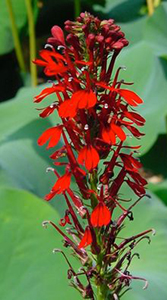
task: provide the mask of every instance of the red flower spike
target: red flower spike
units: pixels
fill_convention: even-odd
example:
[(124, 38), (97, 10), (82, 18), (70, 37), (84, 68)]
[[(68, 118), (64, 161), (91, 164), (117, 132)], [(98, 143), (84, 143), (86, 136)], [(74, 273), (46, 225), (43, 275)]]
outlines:
[(45, 144), (48, 140), (50, 140), (48, 144), (47, 149), (51, 148), (52, 147), (56, 146), (60, 139), (62, 131), (62, 127), (61, 125), (59, 126), (50, 128), (43, 132), (43, 134), (39, 137), (38, 141), (38, 145), (41, 146)]
[(41, 102), (44, 98), (53, 93), (58, 92), (62, 92), (64, 91), (64, 87), (58, 86), (52, 86), (54, 87), (50, 87), (46, 88), (43, 90), (42, 91), (40, 94), (34, 97), (34, 102), (37, 103)]
[(78, 157), (78, 161), (81, 165), (82, 164), (85, 162), (85, 166), (88, 171), (90, 171), (96, 167), (97, 167), (97, 166), (99, 162), (99, 155), (95, 148), (91, 145), (89, 145), (84, 147), (83, 147), (81, 151), (79, 153)]
[(58, 178), (57, 182), (55, 184), (52, 189), (52, 192), (55, 192), (56, 194), (60, 194), (66, 190), (70, 187), (71, 178), (71, 174), (69, 171), (68, 173), (64, 173), (66, 174)]
[(91, 215), (91, 218), (90, 218), (92, 226), (95, 227), (99, 227), (108, 225), (111, 220), (111, 214), (108, 208), (107, 207), (103, 202), (98, 202), (100, 203), (96, 206)]
[(79, 245), (77, 246), (81, 249), (82, 248), (84, 248), (90, 245), (92, 242), (93, 241), (91, 231), (88, 225), (85, 230), (84, 236), (83, 237)]
[(116, 90), (118, 94), (126, 100), (126, 102), (132, 106), (137, 106), (139, 104), (143, 103), (143, 101), (137, 94), (132, 91), (124, 89), (118, 89)]

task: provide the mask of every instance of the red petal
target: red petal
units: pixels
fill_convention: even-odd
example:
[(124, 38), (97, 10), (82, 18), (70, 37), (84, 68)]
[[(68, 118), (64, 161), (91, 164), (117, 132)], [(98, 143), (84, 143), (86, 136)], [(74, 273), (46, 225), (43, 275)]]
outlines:
[(66, 100), (60, 105), (59, 110), (59, 115), (61, 118), (65, 118), (69, 117), (73, 118), (76, 114), (76, 107), (75, 103), (71, 100)]
[(146, 134), (142, 133), (136, 128), (130, 125), (127, 125), (127, 129), (137, 138), (138, 138), (145, 135)]
[(61, 193), (67, 189), (69, 188), (71, 180), (71, 173), (66, 173), (66, 174), (60, 177), (59, 178), (55, 184), (52, 189), (53, 192), (56, 192), (56, 194), (60, 194)]
[[(58, 42), (63, 45), (65, 45), (64, 35), (63, 30), (58, 26), (56, 25), (52, 27), (51, 32), (53, 37), (55, 38), (56, 42)], [(49, 38), (48, 41), (49, 43)]]
[(71, 100), (75, 102), (77, 107), (80, 109), (85, 109), (83, 108), (87, 109), (92, 107), (96, 104), (97, 100), (97, 98), (94, 92), (91, 89), (90, 91), (80, 90), (73, 94)]
[(46, 89), (42, 90), (40, 94), (34, 97), (34, 102), (38, 103), (42, 101), (45, 97), (57, 91), (64, 91), (64, 88), (59, 86), (53, 86), (55, 87), (44, 88)]
[(106, 143), (111, 144), (115, 144), (116, 142), (115, 134), (114, 133), (110, 128), (105, 128), (105, 126), (102, 130), (102, 138)]
[(134, 112), (128, 112), (128, 111), (124, 113), (125, 117), (131, 120), (139, 126), (143, 126), (145, 122), (145, 119), (141, 116), (138, 114)]
[(81, 249), (82, 248), (84, 248), (91, 244), (92, 242), (92, 237), (91, 232), (89, 227), (87, 226), (85, 230), (84, 236), (83, 237), (79, 245), (77, 246)]
[(89, 146), (85, 146), (80, 152), (78, 156), (78, 161), (81, 165), (82, 164), (85, 162), (85, 166), (87, 170), (91, 171), (93, 169), (98, 165), (99, 159), (99, 155), (95, 148), (91, 145)]
[(124, 89), (118, 89), (117, 91), (120, 95), (121, 96), (131, 105), (133, 106), (137, 106), (139, 104), (143, 103), (143, 101), (137, 94), (132, 91)]
[(47, 107), (42, 111), (43, 112), (38, 115), (42, 118), (43, 118), (47, 117), (53, 113), (53, 112), (56, 108), (56, 106), (51, 107), (49, 106)]
[(56, 126), (58, 127), (53, 127), (48, 129), (39, 137), (38, 141), (38, 145), (41, 146), (43, 145), (50, 139), (49, 143), (47, 147), (48, 150), (51, 146), (52, 147), (56, 146), (59, 141), (60, 137), (61, 137), (62, 127), (63, 126)]
[(92, 226), (97, 227), (105, 226), (108, 225), (111, 220), (111, 214), (109, 210), (106, 205), (102, 202), (100, 202), (95, 208), (92, 213), (91, 216), (91, 222)]
[(114, 125), (116, 124), (111, 124), (111, 127), (115, 134), (119, 137), (121, 141), (124, 141), (126, 139), (126, 135), (120, 126)]

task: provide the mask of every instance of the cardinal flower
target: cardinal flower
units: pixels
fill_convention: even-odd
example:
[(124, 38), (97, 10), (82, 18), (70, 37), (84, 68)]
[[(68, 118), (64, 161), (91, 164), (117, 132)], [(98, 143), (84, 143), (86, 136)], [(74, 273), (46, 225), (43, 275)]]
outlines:
[(72, 95), (71, 99), (65, 101), (60, 105), (59, 110), (59, 115), (64, 118), (67, 117), (75, 117), (76, 114), (78, 109), (88, 109), (92, 107), (96, 104), (97, 100), (96, 94), (91, 90), (79, 90)]
[(116, 137), (117, 137), (122, 141), (124, 141), (126, 139), (126, 135), (121, 127), (111, 123), (109, 126), (105, 127), (103, 127), (102, 132), (102, 137), (103, 141), (104, 141), (109, 144), (115, 144), (116, 142)]
[(60, 139), (62, 131), (62, 125), (61, 125), (54, 127), (50, 128), (43, 132), (41, 136), (39, 137), (38, 141), (38, 145), (40, 146), (44, 145), (49, 139), (49, 142), (47, 148), (48, 149), (52, 147), (56, 146)]
[(62, 92), (64, 91), (64, 87), (54, 85), (51, 87), (45, 88), (40, 94), (34, 97), (34, 102), (38, 103), (40, 102), (46, 97), (51, 94), (58, 92)]
[(91, 215), (91, 218), (90, 218), (92, 226), (95, 227), (99, 227), (108, 225), (111, 220), (111, 213), (110, 211), (105, 204), (104, 204), (101, 200), (97, 206), (96, 206)]
[(85, 230), (85, 232), (81, 241), (78, 247), (81, 249), (82, 248), (84, 248), (88, 246), (92, 243), (92, 236), (91, 231), (88, 225)]
[(63, 175), (64, 176), (59, 177), (57, 181), (52, 188), (51, 192), (45, 196), (45, 200), (48, 201), (52, 199), (55, 195), (60, 194), (62, 193), (70, 187), (71, 177), (71, 172), (68, 172)]
[(85, 166), (88, 171), (90, 171), (97, 167), (99, 160), (99, 155), (96, 149), (91, 145), (86, 145), (88, 146), (83, 147), (81, 151), (79, 153), (78, 158), (78, 162), (81, 164), (85, 163)]
[(67, 66), (65, 65), (66, 61), (64, 57), (60, 54), (56, 52), (52, 51), (45, 50), (41, 50), (40, 53), (40, 55), (43, 60), (39, 59), (34, 60), (33, 62), (38, 65), (41, 66), (45, 67), (44, 71), (47, 76), (52, 76), (64, 73), (67, 71)]

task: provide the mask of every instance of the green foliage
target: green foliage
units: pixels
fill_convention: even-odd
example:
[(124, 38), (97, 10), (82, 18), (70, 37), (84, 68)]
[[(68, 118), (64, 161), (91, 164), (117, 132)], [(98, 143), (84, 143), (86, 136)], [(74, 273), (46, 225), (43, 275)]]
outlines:
[[(27, 192), (23, 191), (8, 189), (0, 189), (0, 221), (1, 225), (0, 230), (1, 243), (0, 252), (1, 261), (0, 272), (0, 299), (7, 300), (27, 300), (31, 299), (40, 300), (66, 299), (68, 294), (69, 299), (78, 299), (78, 296), (74, 289), (70, 288), (66, 279), (67, 273), (67, 265), (63, 257), (60, 253), (54, 254), (52, 252), (53, 248), (62, 248), (61, 237), (53, 228), (44, 229), (41, 225), (43, 220), (51, 220), (58, 223), (59, 219), (58, 215), (54, 209), (46, 203), (42, 201), (38, 198)], [(72, 256), (70, 261), (73, 261)]]
[[(53, 114), (52, 117), (46, 119), (42, 119), (38, 117), (39, 112), (35, 109), (35, 105), (33, 103), (33, 97), (39, 93), (47, 85), (44, 85), (37, 88), (22, 88), (19, 92), (16, 98), (4, 103), (0, 107), (0, 116), (1, 120), (0, 127), (0, 171), (1, 181), (0, 185), (11, 186), (31, 191), (33, 193), (43, 198), (50, 190), (56, 180), (55, 176), (52, 172), (46, 173), (46, 168), (53, 165), (52, 160), (48, 158), (50, 153), (54, 151), (47, 151), (45, 146), (40, 148), (37, 144), (37, 140), (44, 130), (45, 130), (53, 125), (53, 119), (55, 125), (59, 120), (57, 114)], [(49, 97), (45, 103), (40, 106), (41, 107), (47, 106), (46, 102), (52, 103), (53, 99), (55, 100), (56, 95)], [(59, 212), (62, 212), (63, 206), (58, 204), (58, 200), (56, 202)], [(62, 199), (61, 195), (58, 199)]]
[[(1, 39), (0, 48), (0, 55), (5, 54), (9, 52), (14, 49), (13, 38), (12, 36), (11, 25), (8, 11), (7, 9), (6, 0), (0, 0), (0, 35)], [(21, 35), (26, 34), (27, 34), (27, 13), (24, 0), (11, 0), (13, 11), (15, 17), (15, 21), (19, 32)], [(37, 0), (33, 0), (32, 3), (34, 10), (34, 16), (36, 19), (38, 11)]]

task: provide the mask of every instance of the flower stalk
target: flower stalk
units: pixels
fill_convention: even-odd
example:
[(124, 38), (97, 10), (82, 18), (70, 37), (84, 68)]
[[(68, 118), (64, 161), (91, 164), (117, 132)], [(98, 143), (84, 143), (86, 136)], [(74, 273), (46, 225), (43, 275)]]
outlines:
[(25, 0), (26, 7), (27, 11), (28, 20), (29, 30), (29, 37), (30, 55), (30, 68), (31, 78), (32, 86), (36, 86), (37, 84), (37, 69), (35, 64), (32, 64), (32, 61), (35, 59), (36, 55), (36, 48), (35, 31), (35, 27), (33, 11), (32, 6), (32, 1), (30, 0)]
[[(81, 268), (77, 271), (71, 266), (69, 260), (65, 259), (68, 265), (68, 278), (84, 299), (109, 299), (118, 300), (128, 290), (132, 280), (141, 280), (146, 282), (145, 278), (136, 276), (130, 273), (129, 268), (135, 256), (140, 257), (137, 253), (132, 251), (141, 240), (146, 239), (150, 242), (149, 234), (153, 232), (152, 228), (128, 237), (124, 237), (122, 231), (123, 226), (133, 221), (133, 208), (147, 196), (145, 188), (147, 181), (140, 175), (141, 164), (136, 154), (140, 146), (131, 146), (128, 140), (129, 134), (138, 139), (145, 135), (138, 129), (145, 124), (145, 119), (137, 113), (136, 107), (143, 103), (142, 99), (135, 93), (127, 88), (130, 84), (122, 80), (121, 75), (124, 68), (120, 67), (114, 74), (114, 68), (115, 62), (123, 48), (128, 45), (125, 35), (112, 19), (102, 21), (86, 12), (80, 14), (76, 21), (65, 21), (65, 29), (68, 33), (65, 39), (62, 29), (55, 25), (51, 31), (52, 35), (47, 41), (46, 47), (40, 53), (41, 58), (33, 62), (38, 65), (43, 66), (45, 74), (55, 80), (51, 86), (45, 89), (35, 97), (34, 102), (39, 103), (52, 93), (55, 97), (55, 101), (41, 110), (40, 117), (45, 118), (57, 111), (60, 118), (60, 123), (44, 131), (38, 139), (38, 144), (41, 146), (47, 143), (47, 149), (54, 148), (52, 156), (54, 168), (49, 168), (56, 177), (56, 181), (50, 192), (44, 197), (47, 202), (60, 194), (64, 196), (67, 206), (58, 226), (51, 221), (46, 221), (58, 231), (63, 238), (65, 247), (70, 247), (73, 253), (81, 264)], [(120, 197), (123, 184), (135, 194), (136, 200), (128, 199), (126, 195)], [(72, 179), (79, 191), (77, 195), (70, 187)], [(61, 136), (64, 144), (60, 149), (56, 148)], [(58, 170), (59, 166), (64, 167), (64, 175), (60, 176)], [(83, 284), (81, 278), (84, 274), (87, 283)], [(66, 234), (61, 230), (60, 226), (66, 227)]]
[(17, 27), (14, 14), (11, 0), (6, 0), (6, 3), (8, 11), (11, 24), (12, 33), (15, 47), (16, 55), (20, 69), (23, 72), (27, 71), (26, 70), (23, 54), (20, 41)]

